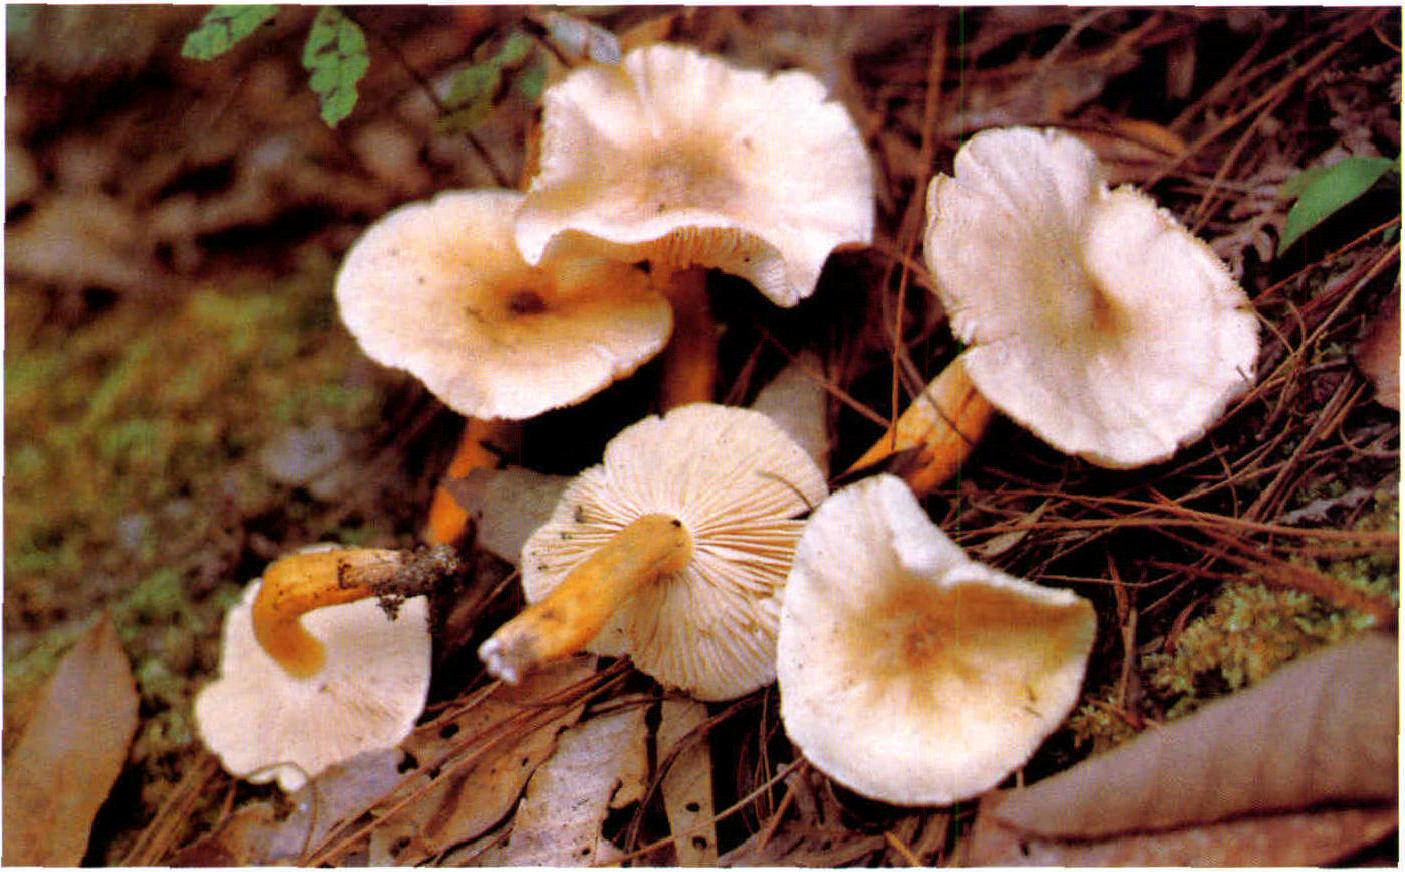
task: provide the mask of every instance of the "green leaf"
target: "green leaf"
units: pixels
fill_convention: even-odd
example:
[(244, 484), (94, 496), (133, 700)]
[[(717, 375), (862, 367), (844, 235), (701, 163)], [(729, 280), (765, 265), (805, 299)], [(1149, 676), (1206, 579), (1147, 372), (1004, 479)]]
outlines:
[(503, 66), (513, 66), (522, 62), (535, 46), (535, 40), (527, 34), (519, 30), (513, 32), (506, 40), (496, 56), (496, 62)]
[(535, 103), (540, 97), (544, 89), (548, 74), (548, 67), (545, 61), (539, 61), (523, 69), (517, 78), (515, 84), (520, 94), (530, 102)]
[(1384, 158), (1349, 157), (1330, 167), (1318, 167), (1304, 171), (1285, 182), (1280, 193), (1286, 197), (1296, 197), (1296, 201), (1289, 212), (1278, 248), (1280, 254), (1305, 234), (1368, 191), (1388, 171), (1398, 166), (1398, 161)]
[[(517, 72), (516, 68), (522, 65), (531, 55), (535, 47), (535, 39), (520, 30), (510, 34), (492, 57), (464, 69), (453, 76), (444, 103), (449, 112), (438, 122), (440, 132), (457, 132), (470, 131), (484, 121), (496, 107), (501, 97), (505, 78), (514, 79), (521, 91), (523, 79), (530, 75), (541, 77), (544, 84), (545, 67), (539, 63)], [(539, 95), (542, 84), (534, 85)]]
[(274, 16), (278, 11), (278, 5), (230, 5), (215, 5), (205, 16), (198, 27), (187, 36), (181, 51), (183, 57), (199, 60), (209, 60), (222, 54)]
[(302, 64), (310, 73), (309, 86), (320, 98), (322, 119), (333, 128), (351, 112), (357, 101), (357, 84), (370, 66), (364, 34), (360, 27), (335, 7), (328, 6), (320, 9), (312, 24), (304, 47)]

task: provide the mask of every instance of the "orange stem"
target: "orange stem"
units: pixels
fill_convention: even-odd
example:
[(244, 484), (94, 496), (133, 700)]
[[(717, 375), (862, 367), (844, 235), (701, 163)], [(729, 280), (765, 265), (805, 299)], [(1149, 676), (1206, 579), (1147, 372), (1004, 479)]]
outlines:
[(574, 569), (548, 595), (499, 628), (478, 650), (490, 673), (510, 683), (517, 683), (527, 672), (541, 664), (577, 653), (596, 637), (621, 604), (638, 589), (667, 573), (682, 569), (692, 557), (692, 538), (679, 520), (659, 513), (639, 517)]
[(661, 394), (662, 411), (695, 402), (713, 402), (717, 372), (718, 335), (716, 324), (711, 315), (707, 292), (707, 269), (694, 267), (676, 271), (670, 279), (667, 293), (673, 308), (674, 327), (670, 341), (664, 352)]
[(499, 467), (500, 455), (487, 446), (493, 443), (504, 441), (504, 437), (509, 435), (513, 426), (511, 422), (484, 419), (468, 418), (457, 448), (435, 492), (429, 511), (423, 537), (431, 545), (452, 545), (462, 538), (468, 526), (469, 514), (446, 489), (444, 482), (466, 476), (475, 469), (489, 469)]
[(995, 409), (971, 381), (959, 356), (936, 377), (899, 417), (892, 428), (849, 468), (849, 473), (872, 466), (894, 455), (914, 448), (919, 450), (914, 463), (904, 465), (899, 471), (917, 496), (928, 493), (950, 478), (971, 454), (993, 417)]
[(295, 554), (279, 559), (268, 567), (252, 607), (253, 630), (258, 643), (293, 677), (306, 678), (318, 674), (325, 662), (325, 647), (301, 625), (301, 615), (316, 609), (355, 601), (374, 595), (370, 585), (393, 575), (403, 560), (400, 552), (382, 549), (342, 549)]

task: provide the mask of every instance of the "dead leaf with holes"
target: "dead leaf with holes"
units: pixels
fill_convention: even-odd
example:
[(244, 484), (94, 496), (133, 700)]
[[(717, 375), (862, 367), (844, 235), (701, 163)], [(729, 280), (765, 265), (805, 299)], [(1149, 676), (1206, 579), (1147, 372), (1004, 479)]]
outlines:
[(681, 698), (668, 698), (663, 701), (656, 742), (661, 762), (672, 760), (661, 784), (664, 805), (674, 840), (675, 864), (686, 867), (715, 866), (718, 861), (716, 828), (712, 792), (712, 759), (706, 734), (699, 729), (708, 719), (707, 706), (697, 701)]
[[(1391, 635), (1368, 633), (1287, 664), (1254, 687), (1207, 705), (1194, 715), (1152, 731), (1028, 788), (1006, 792), (984, 803), (967, 861), (978, 866), (1017, 862), (1037, 848), (1047, 863), (1161, 865), (1189, 862), (1216, 865), (1314, 865), (1344, 857), (1383, 835), (1380, 814), (1396, 810), (1398, 759), (1398, 645)], [(1052, 846), (1071, 841), (1103, 851), (1057, 857)], [(1185, 851), (1207, 849), (1206, 857), (1181, 857)]]
[(56, 671), (39, 693), (39, 699), (12, 753), (4, 760), (3, 797), (3, 851), (5, 865), (77, 866), (87, 849), (91, 825), (123, 767), (138, 724), (138, 696), (129, 664), (110, 617), (105, 612), (60, 661)]
[(621, 852), (602, 836), (602, 826), (618, 795), (638, 796), (647, 768), (647, 735), (644, 706), (632, 706), (579, 723), (562, 734), (555, 754), (537, 769), (516, 812), (509, 841), (500, 852), (482, 857), (481, 863), (504, 866), (575, 866), (618, 862)]
[(487, 832), (513, 809), (533, 772), (556, 749), (559, 732), (580, 717), (585, 705), (584, 696), (560, 703), (551, 699), (592, 676), (596, 670), (596, 657), (577, 657), (539, 671), (516, 686), (503, 685), (457, 714), (441, 717), (417, 729), (401, 746), (412, 758), (418, 770), (377, 806), (377, 814), (386, 816), (370, 833), (370, 865), (416, 865)]

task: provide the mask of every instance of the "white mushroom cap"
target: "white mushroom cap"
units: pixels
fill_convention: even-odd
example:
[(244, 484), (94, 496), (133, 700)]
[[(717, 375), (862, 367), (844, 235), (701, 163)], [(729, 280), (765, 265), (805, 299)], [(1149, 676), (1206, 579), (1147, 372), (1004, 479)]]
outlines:
[(512, 236), (512, 217), (523, 195), (504, 190), (452, 191), (392, 211), (366, 231), (346, 256), (335, 285), (342, 318), (367, 355), (383, 364), (409, 370), (446, 404), (468, 417), (521, 419), (582, 400), (637, 369), (664, 346), (672, 329), (672, 311), (664, 297), (649, 288), (647, 275), (625, 263), (594, 257), (578, 257), (556, 246), (537, 268), (527, 265), (518, 254)]
[(694, 552), (687, 566), (641, 589), (618, 610), (587, 649), (606, 656), (630, 655), (639, 670), (704, 700), (734, 698), (774, 680), (775, 640), (781, 593), (803, 522), (795, 519), (823, 499), (828, 490), (822, 472), (808, 454), (765, 415), (751, 410), (695, 403), (674, 409), (662, 417), (649, 417), (621, 431), (606, 447), (603, 464), (585, 470), (565, 491), (550, 521), (535, 532), (524, 546), (521, 567), (527, 600), (541, 601), (574, 567), (641, 515), (660, 513), (680, 520), (692, 538)]
[(929, 187), (925, 256), (957, 336), (970, 346), (964, 362), (972, 380), (992, 404), (1060, 450), (1104, 466), (1130, 467), (1166, 459), (1181, 445), (1197, 439), (1251, 382), (1258, 348), (1258, 326), (1244, 293), (1212, 251), (1145, 195), (1130, 188), (1108, 191), (1093, 152), (1072, 136), (1053, 130), (1013, 128), (979, 132), (956, 154), (954, 177), (938, 176)]
[(785, 594), (778, 641), (778, 670), (782, 718), (790, 738), (819, 769), (863, 795), (898, 804), (944, 804), (974, 796), (995, 785), (1029, 758), (1075, 703), (1096, 628), (1091, 604), (1068, 591), (1043, 588), (972, 561), (929, 521), (905, 483), (890, 475), (877, 475), (835, 492), (812, 516), (799, 543)]
[(247, 586), (241, 600), (225, 616), (220, 678), (203, 688), (195, 699), (194, 710), (199, 735), (231, 774), (259, 784), (275, 779), (284, 791), (293, 792), (326, 768), (361, 752), (394, 746), (410, 732), (425, 703), (430, 677), (431, 648), (426, 597), (418, 596), (405, 599), (395, 620), (390, 620), (374, 598), (319, 609), (302, 616), (303, 626), (325, 644), (326, 662), (321, 672), (307, 679), (293, 678), (259, 646), (252, 629), (251, 607), (262, 582), (258, 578)]
[(792, 70), (773, 75), (736, 68), (722, 60), (679, 45), (657, 44), (630, 51), (619, 66), (598, 65), (580, 68), (544, 92), (541, 163), (517, 221), (517, 242), (526, 260), (537, 263), (554, 237), (569, 230), (592, 237), (601, 250), (623, 260), (651, 260), (666, 268), (715, 267), (747, 279), (776, 304), (790, 307), (813, 292), (825, 260), (836, 246), (871, 242), (874, 217), (874, 186), (869, 158), (857, 128), (840, 103), (829, 100), (822, 83), (807, 73)]

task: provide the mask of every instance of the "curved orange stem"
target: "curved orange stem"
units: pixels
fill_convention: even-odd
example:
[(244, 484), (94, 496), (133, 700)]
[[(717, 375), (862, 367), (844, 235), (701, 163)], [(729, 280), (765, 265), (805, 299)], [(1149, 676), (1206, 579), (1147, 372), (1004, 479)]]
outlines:
[(677, 519), (657, 513), (639, 517), (573, 570), (545, 598), (532, 605), (497, 630), (478, 650), (490, 673), (512, 684), (538, 665), (576, 653), (597, 636), (617, 609), (632, 593), (666, 573), (681, 570), (691, 559), (693, 548), (690, 534)]
[(399, 551), (380, 549), (343, 549), (295, 554), (279, 559), (268, 567), (252, 607), (253, 630), (258, 643), (293, 677), (306, 678), (319, 673), (325, 662), (325, 646), (301, 625), (301, 616), (312, 610), (359, 600), (374, 595), (370, 585), (393, 574), (404, 559)]
[(892, 428), (849, 468), (849, 473), (872, 466), (893, 455), (916, 448), (918, 452), (914, 463), (893, 471), (901, 473), (915, 493), (920, 496), (929, 492), (950, 478), (971, 454), (993, 417), (995, 409), (970, 380), (961, 359), (957, 357), (936, 377), (899, 417)]

